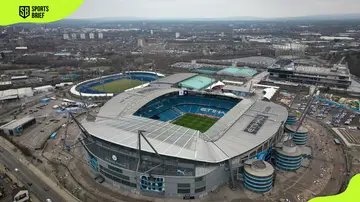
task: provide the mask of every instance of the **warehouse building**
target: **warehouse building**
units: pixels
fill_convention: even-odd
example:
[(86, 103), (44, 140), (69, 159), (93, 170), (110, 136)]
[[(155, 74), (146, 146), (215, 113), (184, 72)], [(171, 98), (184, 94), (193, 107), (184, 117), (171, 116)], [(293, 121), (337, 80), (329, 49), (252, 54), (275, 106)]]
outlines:
[(0, 91), (0, 100), (9, 100), (18, 99), (26, 97), (31, 97), (35, 94), (34, 93), (32, 89), (33, 88), (27, 87), (28, 88), (11, 89), (6, 90), (2, 91)]
[(36, 123), (36, 119), (33, 117), (28, 116), (20, 119), (16, 119), (6, 124), (1, 126), (0, 129), (1, 130), (6, 134), (10, 136), (16, 136), (21, 135), (22, 131), (32, 125)]
[(40, 93), (47, 92), (55, 90), (55, 87), (54, 87), (50, 85), (44, 85), (46, 86), (41, 86), (34, 88), (34, 92), (36, 93)]

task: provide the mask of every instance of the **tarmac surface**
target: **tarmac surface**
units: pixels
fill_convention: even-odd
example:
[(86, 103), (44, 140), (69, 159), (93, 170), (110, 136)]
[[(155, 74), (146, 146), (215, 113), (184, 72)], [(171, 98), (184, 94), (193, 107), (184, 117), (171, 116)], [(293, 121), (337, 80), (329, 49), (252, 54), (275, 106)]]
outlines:
[[(6, 165), (6, 166), (9, 170), (9, 172), (11, 172), (19, 179), (25, 183), (32, 183), (32, 185), (26, 187), (28, 188), (30, 192), (36, 193), (37, 197), (38, 198), (42, 201), (44, 201), (49, 198), (53, 201), (60, 201), (58, 202), (65, 201), (63, 198), (58, 195), (52, 188), (47, 185), (33, 173), (23, 164), (20, 161), (20, 159), (17, 159), (10, 154), (6, 149), (3, 149), (3, 152), (0, 153), (0, 163)], [(15, 168), (19, 169), (16, 173)]]
[(0, 163), (6, 165), (9, 170), (14, 171), (16, 167), (19, 170), (16, 173), (17, 178), (26, 184), (31, 181), (32, 185), (27, 187), (32, 193), (36, 193), (36, 197), (41, 201), (44, 201), (49, 198), (53, 201), (58, 202), (73, 202), (80, 201), (66, 190), (61, 187), (58, 182), (55, 182), (50, 178), (51, 172), (50, 175), (46, 175), (39, 170), (24, 157), (19, 151), (14, 151), (15, 147), (9, 142), (3, 138), (1, 138), (1, 149), (4, 151), (0, 153)]
[[(18, 115), (18, 117), (27, 116), (27, 115), (32, 116), (36, 118), (37, 123), (24, 130), (22, 135), (18, 137), (14, 137), (14, 139), (30, 149), (34, 150), (40, 148), (42, 145), (57, 128), (64, 124), (68, 120), (65, 118), (63, 118), (63, 114), (56, 113), (56, 109), (51, 108), (55, 105), (60, 105), (62, 101), (60, 100), (52, 100), (47, 103), (40, 103), (30, 108), (26, 108), (23, 112)], [(43, 106), (42, 109), (38, 107)]]

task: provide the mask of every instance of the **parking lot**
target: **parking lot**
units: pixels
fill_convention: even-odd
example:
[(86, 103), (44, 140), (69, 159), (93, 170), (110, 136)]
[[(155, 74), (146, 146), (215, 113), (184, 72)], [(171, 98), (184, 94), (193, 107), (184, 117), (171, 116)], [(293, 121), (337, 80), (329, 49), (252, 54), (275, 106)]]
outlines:
[[(341, 138), (346, 144), (348, 146), (360, 145), (360, 133), (359, 114), (355, 111), (348, 108), (343, 105), (329, 103), (320, 99), (314, 99), (309, 107), (307, 115), (322, 122), (327, 125), (335, 131)], [(306, 106), (308, 102), (311, 97), (309, 95), (301, 94), (295, 95), (295, 93), (291, 93), (286, 91), (281, 91), (275, 101), (287, 106), (291, 106), (292, 111), (297, 113), (298, 118), (305, 110)], [(320, 94), (319, 97), (324, 97), (324, 95)]]
[(19, 142), (30, 149), (35, 150), (40, 148), (53, 132), (67, 121), (67, 117), (66, 114), (56, 112), (56, 109), (52, 109), (54, 105), (61, 105), (62, 101), (60, 100), (52, 100), (47, 103), (40, 103), (33, 106), (29, 108), (25, 108), (17, 117), (20, 118), (26, 116), (31, 116), (36, 118), (37, 123), (29, 127), (24, 130), (22, 135), (14, 138), (14, 140)]
[[(353, 111), (346, 109), (340, 107), (340, 106), (323, 102), (318, 100), (314, 100), (311, 104), (308, 111), (308, 115), (320, 120), (329, 125), (333, 127), (342, 127), (353, 130), (356, 130), (359, 125), (359, 117), (357, 113)], [(309, 101), (310, 97), (305, 95), (299, 95), (297, 99), (292, 104), (291, 108), (301, 113), (303, 113), (306, 107), (307, 102)]]
[[(67, 123), (63, 124), (61, 128), (57, 131), (57, 136), (53, 139), (48, 140), (48, 144), (44, 152), (52, 153), (53, 154), (57, 154), (57, 153), (65, 150), (67, 145), (71, 148), (70, 149), (74, 147), (78, 147), (81, 145), (78, 140), (80, 130), (79, 128), (74, 121), (73, 121), (70, 117), (68, 125)], [(80, 120), (86, 116), (82, 115), (78, 117), (77, 116), (77, 120)]]

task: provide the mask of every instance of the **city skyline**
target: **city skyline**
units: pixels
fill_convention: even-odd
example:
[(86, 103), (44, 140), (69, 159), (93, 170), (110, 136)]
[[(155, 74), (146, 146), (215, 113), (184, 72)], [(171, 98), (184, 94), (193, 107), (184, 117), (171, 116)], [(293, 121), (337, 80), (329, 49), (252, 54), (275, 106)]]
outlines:
[(293, 17), (315, 15), (342, 14), (360, 13), (360, 1), (354, 0), (345, 0), (341, 1), (331, 0), (319, 0), (315, 1), (307, 0), (290, 2), (285, 0), (270, 0), (266, 1), (260, 0), (247, 1), (243, 0), (134, 0), (130, 1), (126, 0), (86, 0), (80, 7), (80, 8), (67, 18), (78, 19), (103, 18), (127, 18), (131, 17), (138, 18), (155, 19), (178, 18), (217, 18), (240, 17), (274, 18), (281, 17)]

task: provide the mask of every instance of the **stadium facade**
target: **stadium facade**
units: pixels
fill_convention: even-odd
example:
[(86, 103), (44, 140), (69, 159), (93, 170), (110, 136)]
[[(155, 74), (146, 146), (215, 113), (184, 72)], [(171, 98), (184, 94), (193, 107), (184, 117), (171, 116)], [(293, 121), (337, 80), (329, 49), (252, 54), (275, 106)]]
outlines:
[[(156, 197), (164, 197), (184, 199), (200, 198), (205, 196), (225, 184), (234, 185), (235, 181), (243, 178), (245, 162), (249, 159), (268, 159), (273, 146), (282, 140), (284, 123), (287, 119), (288, 113), (286, 107), (254, 98), (243, 98), (227, 97), (217, 94), (186, 90), (172, 87), (175, 82), (180, 82), (195, 76), (191, 74), (180, 74), (163, 78), (147, 87), (121, 93), (110, 100), (102, 107), (96, 117), (86, 119), (79, 125), (82, 131), (82, 142), (89, 166), (96, 175), (101, 175), (114, 186), (139, 194)], [(211, 127), (204, 132), (174, 124), (173, 120), (190, 113), (219, 119)]]

